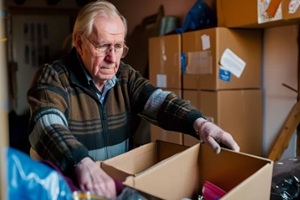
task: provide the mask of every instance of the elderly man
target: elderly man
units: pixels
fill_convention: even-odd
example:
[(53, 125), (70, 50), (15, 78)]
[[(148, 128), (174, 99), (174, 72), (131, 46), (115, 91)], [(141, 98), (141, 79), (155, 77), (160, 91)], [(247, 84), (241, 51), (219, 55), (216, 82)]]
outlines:
[(28, 101), (31, 109), (30, 130), (30, 142), (32, 147), (42, 159), (46, 159), (52, 162), (68, 176), (74, 176), (80, 188), (105, 197), (111, 198), (116, 196), (114, 180), (99, 168), (95, 161), (108, 159), (128, 151), (132, 148), (132, 125), (133, 117), (137, 115), (162, 128), (176, 131), (191, 135), (198, 138), (213, 149), (217, 153), (221, 152), (219, 142), (234, 150), (239, 152), (239, 147), (230, 134), (224, 131), (214, 124), (205, 120), (204, 116), (186, 101), (180, 98), (173, 93), (162, 90), (154, 86), (130, 66), (120, 61), (129, 52), (125, 42), (127, 30), (127, 21), (110, 2), (104, 1), (96, 1), (86, 5), (79, 13), (74, 26), (73, 35), (73, 41), (74, 47), (69, 54), (49, 64), (45, 64), (38, 69), (28, 93)]

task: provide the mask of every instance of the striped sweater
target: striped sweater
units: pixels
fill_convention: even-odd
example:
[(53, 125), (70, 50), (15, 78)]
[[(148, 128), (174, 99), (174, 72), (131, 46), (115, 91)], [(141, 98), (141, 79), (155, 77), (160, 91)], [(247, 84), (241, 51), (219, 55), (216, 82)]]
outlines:
[(27, 94), (27, 99), (30, 106), (31, 113), (30, 124), (30, 133), (29, 138), (32, 148), (36, 150), (41, 158), (49, 160), (57, 166), (65, 173), (71, 172), (78, 162), (85, 157), (89, 156), (95, 160), (104, 160), (115, 156), (125, 152), (132, 148), (133, 134), (132, 123), (136, 116), (141, 117), (167, 130), (171, 130), (186, 133), (196, 137), (193, 127), (193, 123), (198, 117), (202, 117), (202, 114), (191, 106), (188, 101), (181, 99), (173, 93), (169, 92), (167, 93), (158, 88), (154, 87), (151, 83), (130, 66), (122, 62), (116, 75), (116, 83), (107, 93), (102, 104), (99, 100), (95, 91), (91, 86), (88, 81), (77, 53), (74, 47), (70, 54), (52, 63), (43, 65), (37, 70)]

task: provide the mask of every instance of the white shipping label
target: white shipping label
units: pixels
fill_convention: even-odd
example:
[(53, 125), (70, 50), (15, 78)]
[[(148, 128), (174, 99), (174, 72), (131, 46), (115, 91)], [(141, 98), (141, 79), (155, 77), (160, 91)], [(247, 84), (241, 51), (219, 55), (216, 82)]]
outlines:
[(209, 35), (203, 35), (201, 36), (202, 46), (202, 50), (210, 49), (210, 39)]
[(188, 62), (186, 69), (186, 73), (189, 74), (212, 74), (212, 57), (210, 51), (202, 51), (198, 52), (188, 52), (187, 54)]
[(224, 67), (224, 69), (228, 70), (229, 71), (234, 75), (239, 78), (240, 78), (241, 75), (245, 67), (246, 63), (239, 57), (233, 52), (229, 49), (227, 48), (224, 52), (221, 58), (220, 64)]
[(157, 75), (156, 79), (157, 87), (166, 88), (167, 86), (167, 76), (164, 74), (157, 74)]
[(257, 0), (257, 11), (258, 17), (257, 15), (258, 22), (259, 24), (263, 23), (267, 23), (267, 22), (279, 20), (283, 18), (282, 15), (282, 0)]
[(288, 12), (289, 14), (293, 14), (297, 12), (295, 11), (297, 11), (300, 4), (300, 0), (291, 0), (289, 3), (288, 8)]

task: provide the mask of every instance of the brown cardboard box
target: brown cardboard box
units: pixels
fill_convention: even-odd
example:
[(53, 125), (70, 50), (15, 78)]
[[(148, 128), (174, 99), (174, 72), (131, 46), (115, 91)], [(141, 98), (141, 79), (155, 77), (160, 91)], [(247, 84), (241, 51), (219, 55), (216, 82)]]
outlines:
[[(211, 91), (195, 91), (183, 90), (183, 97), (188, 100), (204, 114), (207, 118), (215, 123), (223, 129), (231, 134), (240, 146), (242, 152), (248, 153), (253, 155), (262, 156), (262, 93), (260, 89), (255, 89), (251, 90), (233, 90)], [(183, 135), (183, 144), (189, 146), (195, 145), (199, 141), (187, 135)]]
[(282, 0), (264, 0), (260, 1), (256, 0), (249, 0), (245, 1), (237, 0), (217, 0), (217, 12), (218, 26), (228, 27), (233, 28), (265, 28), (289, 24), (289, 21), (283, 19), (282, 8), (282, 3), (281, 5)]
[(228, 150), (222, 149), (220, 154), (216, 154), (208, 147), (202, 144), (198, 144), (184, 151), (161, 162), (159, 164), (149, 168), (133, 177), (128, 177), (124, 184), (162, 199), (179, 199), (188, 198), (197, 199), (201, 191), (204, 181), (209, 181), (218, 186), (228, 193), (220, 199), (222, 200), (252, 200), (257, 199), (261, 200), (270, 198), (271, 185), (273, 162), (270, 160), (255, 156), (242, 153), (238, 153)]
[(286, 19), (291, 20), (295, 20), (300, 21), (300, 9), (299, 2), (294, 0), (283, 0), (282, 2), (282, 6), (283, 18)]
[[(187, 55), (187, 64), (186, 71), (183, 75), (183, 89), (198, 89), (209, 90), (232, 89), (261, 88), (261, 75), (262, 53), (262, 34), (261, 30), (230, 29), (222, 27), (219, 27), (184, 33), (182, 36), (183, 45), (182, 46), (182, 52)], [(225, 60), (228, 65), (230, 70), (222, 70), (220, 63), (223, 55), (229, 55), (234, 60)], [(238, 65), (232, 64), (233, 63), (245, 63), (243, 68)], [(239, 72), (239, 74), (235, 74), (234, 71)], [(232, 54), (228, 54), (229, 51)]]
[(162, 141), (155, 141), (157, 142), (152, 142), (141, 146), (128, 152), (101, 162), (100, 164), (102, 169), (109, 175), (119, 181), (124, 181), (128, 176), (137, 174), (169, 157), (170, 157), (188, 148), (188, 147), (181, 145), (171, 143)]
[(175, 34), (176, 35), (171, 35), (155, 37), (149, 39), (149, 79), (154, 85), (162, 88), (179, 89), (181, 88), (181, 66), (180, 62), (181, 44), (181, 35)]
[[(155, 125), (151, 124), (150, 127), (150, 141), (152, 142), (158, 140), (174, 143), (183, 145), (183, 134), (179, 132), (172, 131), (168, 131), (161, 128)], [(182, 97), (182, 90), (178, 89), (172, 89), (166, 88), (165, 91), (170, 91), (174, 92), (180, 97)]]
[(300, 19), (300, 12), (298, 8), (298, 2), (295, 0), (274, 0), (250, 1), (228, 0), (217, 0), (217, 11), (218, 25), (219, 27), (242, 28), (267, 28), (271, 27), (287, 25), (296, 24)]

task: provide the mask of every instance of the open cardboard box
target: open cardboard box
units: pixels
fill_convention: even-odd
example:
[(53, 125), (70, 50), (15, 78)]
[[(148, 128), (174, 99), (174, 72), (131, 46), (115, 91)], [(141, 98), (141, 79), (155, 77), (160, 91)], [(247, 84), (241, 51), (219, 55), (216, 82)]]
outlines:
[(127, 186), (134, 188), (139, 191), (152, 195), (160, 199), (180, 199), (187, 198), (198, 199), (198, 195), (201, 194), (202, 188), (204, 181), (209, 181), (227, 192), (227, 194), (220, 199), (225, 200), (232, 200), (237, 199), (250, 200), (257, 199), (261, 200), (270, 198), (271, 185), (273, 165), (273, 161), (248, 154), (234, 152), (223, 148), (220, 154), (216, 154), (208, 147), (202, 144), (198, 144), (153, 166), (140, 173), (128, 177), (124, 183)]
[(173, 143), (161, 141), (157, 140), (159, 141), (152, 142), (141, 146), (123, 154), (101, 162), (100, 165), (103, 170), (109, 175), (115, 179), (123, 182), (128, 176), (132, 176), (145, 170), (148, 168), (153, 166), (167, 158), (170, 157), (187, 149), (188, 147), (181, 145)]

